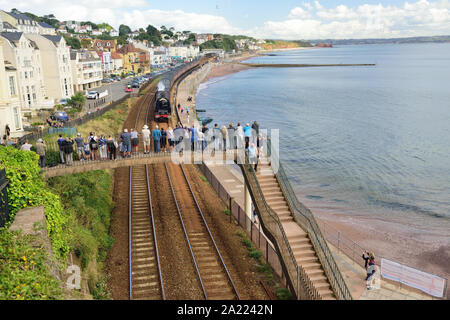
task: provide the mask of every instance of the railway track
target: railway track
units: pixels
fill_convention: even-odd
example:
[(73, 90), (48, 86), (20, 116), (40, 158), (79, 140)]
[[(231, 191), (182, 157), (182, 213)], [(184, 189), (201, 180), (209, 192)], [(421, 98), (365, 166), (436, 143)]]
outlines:
[(216, 244), (189, 182), (182, 165), (169, 164), (165, 164), (165, 168), (182, 227), (189, 247), (190, 252), (203, 292), (205, 299), (222, 300), (236, 300), (240, 299), (238, 292)]
[[(129, 168), (129, 296), (130, 300), (138, 299), (147, 300), (164, 300), (165, 296), (159, 260), (159, 256), (155, 225), (152, 206), (152, 202), (148, 169), (147, 165), (133, 166)], [(154, 89), (144, 96), (138, 110), (134, 127), (136, 129), (141, 125), (147, 124), (149, 120), (149, 115), (154, 99)], [(142, 111), (146, 108), (145, 112)]]

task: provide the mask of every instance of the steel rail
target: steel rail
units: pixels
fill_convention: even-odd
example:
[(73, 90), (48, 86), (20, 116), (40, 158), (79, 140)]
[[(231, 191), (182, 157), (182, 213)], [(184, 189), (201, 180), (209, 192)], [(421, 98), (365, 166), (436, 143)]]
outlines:
[(161, 270), (161, 266), (159, 257), (159, 253), (157, 240), (155, 223), (154, 222), (154, 218), (152, 205), (152, 201), (150, 185), (148, 170), (148, 165), (146, 164), (145, 166), (147, 182), (147, 186), (149, 203), (150, 215), (152, 226), (153, 231), (153, 235), (155, 250), (156, 257), (160, 282), (161, 291), (162, 299), (165, 300), (165, 294), (164, 290), (162, 274)]
[(177, 209), (178, 215), (185, 235), (194, 264), (202, 289), (206, 300), (208, 298), (200, 272), (196, 261), (190, 241), (189, 237), (186, 230), (178, 203), (175, 192), (170, 175), (168, 168), (166, 163), (164, 163), (169, 182), (173, 197), (174, 198)]
[(228, 269), (225, 263), (213, 237), (211, 233), (208, 225), (205, 219), (202, 211), (198, 203), (194, 193), (187, 177), (182, 164), (180, 164), (180, 167), (183, 173), (183, 175), (188, 186), (191, 194), (194, 200), (199, 213), (205, 226), (209, 236), (213, 244), (217, 254), (225, 271), (226, 271), (227, 277), (239, 301), (240, 297), (235, 286)]
[[(129, 284), (130, 300), (133, 300), (132, 281), (132, 224), (132, 174), (133, 166), (129, 166), (129, 204), (129, 220), (128, 222), (129, 226), (128, 230), (129, 234)], [(147, 181), (147, 185), (151, 217), (154, 238), (155, 244), (156, 257), (158, 262), (158, 271), (160, 279), (160, 283), (163, 300), (165, 299), (163, 284), (159, 259), (157, 246), (155, 229), (153, 215), (151, 200), (150, 187), (148, 176), (148, 168), (146, 164)], [(143, 98), (143, 101), (141, 101), (138, 112), (135, 122), (134, 127), (136, 129), (143, 107), (151, 94), (147, 93)], [(146, 121), (150, 105), (148, 103), (146, 114)]]

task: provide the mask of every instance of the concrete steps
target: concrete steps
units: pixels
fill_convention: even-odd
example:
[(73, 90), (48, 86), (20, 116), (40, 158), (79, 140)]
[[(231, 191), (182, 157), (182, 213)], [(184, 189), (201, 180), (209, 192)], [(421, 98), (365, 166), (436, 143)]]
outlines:
[(310, 280), (319, 293), (322, 299), (330, 300), (335, 299), (333, 292), (312, 244), (307, 233), (294, 221), (292, 213), (290, 210), (281, 188), (271, 168), (268, 164), (262, 164), (256, 175), (259, 183), (264, 195), (265, 200), (272, 209), (277, 213), (285, 231), (294, 256), (299, 266), (302, 266)]

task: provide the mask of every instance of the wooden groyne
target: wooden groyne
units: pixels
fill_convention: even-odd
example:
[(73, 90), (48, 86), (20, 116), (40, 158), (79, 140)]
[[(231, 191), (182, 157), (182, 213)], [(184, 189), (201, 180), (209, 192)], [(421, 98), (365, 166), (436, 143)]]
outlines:
[(376, 66), (376, 64), (273, 64), (251, 63), (238, 63), (240, 64), (249, 67), (256, 68), (261, 67), (282, 68), (286, 68), (299, 67), (303, 68), (310, 67), (350, 67), (355, 66), (359, 67), (362, 66)]

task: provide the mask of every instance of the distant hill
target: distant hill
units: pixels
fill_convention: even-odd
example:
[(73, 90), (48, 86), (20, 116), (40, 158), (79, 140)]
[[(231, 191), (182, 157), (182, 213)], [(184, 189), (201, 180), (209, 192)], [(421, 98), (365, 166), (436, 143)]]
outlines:
[(329, 43), (335, 45), (345, 45), (368, 44), (383, 44), (396, 43), (400, 44), (411, 43), (450, 43), (450, 36), (432, 36), (428, 37), (410, 37), (406, 38), (372, 39), (341, 39), (337, 40), (333, 39), (310, 40), (311, 44), (322, 43)]
[(309, 47), (313, 46), (308, 42), (302, 41), (295, 41), (275, 40), (265, 40), (265, 44), (261, 44), (261, 47), (266, 50), (285, 49), (295, 48), (304, 47)]

